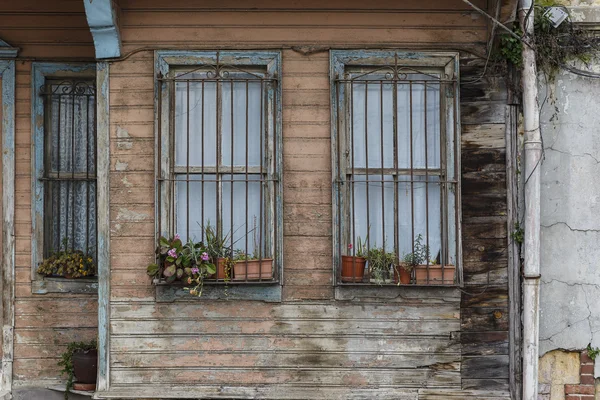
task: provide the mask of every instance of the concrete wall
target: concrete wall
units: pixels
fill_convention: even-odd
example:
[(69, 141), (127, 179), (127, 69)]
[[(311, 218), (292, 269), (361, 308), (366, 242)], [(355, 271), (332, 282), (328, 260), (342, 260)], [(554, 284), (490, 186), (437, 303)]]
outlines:
[[(559, 74), (555, 82), (548, 85), (541, 84), (540, 103), (548, 96), (542, 111), (542, 131), (545, 158), (542, 164), (541, 222), (542, 226), (542, 274), (540, 332), (540, 356), (557, 349), (577, 351), (584, 349), (590, 343), (595, 347), (600, 347), (600, 266), (598, 261), (600, 256), (600, 181), (600, 137), (597, 132), (600, 121), (600, 99), (597, 95), (600, 91), (600, 79), (591, 79), (564, 72)], [(575, 18), (591, 28), (598, 27), (600, 6), (588, 7), (577, 7), (572, 13)], [(600, 72), (600, 65), (597, 61), (593, 69)], [(600, 374), (597, 362), (595, 376)], [(585, 6), (582, 1), (572, 5)]]

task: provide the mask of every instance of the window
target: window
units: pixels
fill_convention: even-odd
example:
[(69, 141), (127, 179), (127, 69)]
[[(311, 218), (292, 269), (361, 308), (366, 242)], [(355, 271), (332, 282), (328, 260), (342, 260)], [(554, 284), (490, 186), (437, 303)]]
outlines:
[(91, 80), (60, 79), (47, 81), (41, 94), (45, 100), (44, 175), (42, 179), (44, 186), (44, 257), (48, 257), (53, 252), (64, 249), (81, 251), (95, 260), (97, 256), (96, 235), (96, 165), (95, 82)]
[[(32, 292), (40, 294), (51, 292), (91, 293), (98, 291), (94, 271), (98, 259), (97, 236), (97, 173), (96, 169), (97, 155), (95, 65), (76, 64), (32, 63), (32, 128), (33, 154), (32, 229)], [(83, 253), (86, 262), (85, 277), (90, 279), (68, 279), (70, 272), (49, 272), (45, 277), (36, 272), (43, 261), (57, 251)]]
[[(410, 271), (405, 283), (433, 285), (458, 283), (460, 275), (454, 272), (460, 268), (459, 162), (460, 158), (457, 107), (458, 101), (457, 70), (458, 56), (454, 54), (408, 53), (376, 51), (355, 52), (333, 51), (332, 56), (332, 90), (334, 115), (332, 119), (334, 158), (334, 235), (338, 283), (365, 284), (397, 284), (406, 269)], [(357, 256), (366, 256), (366, 269), (363, 259)]]
[[(161, 119), (156, 135), (160, 144), (157, 201), (158, 206), (157, 227), (158, 235), (171, 237), (178, 234), (183, 241), (207, 242), (207, 229), (211, 229), (222, 242), (224, 254), (245, 260), (235, 264), (229, 284), (242, 283), (272, 283), (278, 281), (281, 262), (281, 185), (279, 177), (281, 169), (281, 144), (279, 120), (279, 53), (265, 52), (239, 53), (235, 52), (159, 52), (158, 81), (160, 93), (156, 107)], [(221, 283), (224, 277), (218, 272), (212, 282)], [(259, 264), (249, 265), (253, 259)]]

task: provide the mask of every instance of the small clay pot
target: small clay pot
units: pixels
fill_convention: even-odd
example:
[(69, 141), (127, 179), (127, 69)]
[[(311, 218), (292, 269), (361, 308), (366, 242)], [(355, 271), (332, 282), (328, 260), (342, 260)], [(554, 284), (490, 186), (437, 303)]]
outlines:
[(341, 278), (342, 282), (348, 282), (355, 283), (362, 282), (363, 280), (366, 261), (366, 258), (362, 257), (342, 256), (342, 269)]
[(400, 265), (394, 268), (394, 282), (407, 285), (411, 283), (411, 271), (408, 271)]
[(233, 279), (234, 281), (255, 280), (271, 280), (273, 276), (272, 266), (273, 264), (273, 259), (264, 259), (260, 260), (237, 261), (234, 265), (234, 274)]
[(97, 374), (97, 349), (91, 350), (77, 350), (73, 353), (72, 360), (75, 377), (78, 383), (87, 384), (96, 384)]

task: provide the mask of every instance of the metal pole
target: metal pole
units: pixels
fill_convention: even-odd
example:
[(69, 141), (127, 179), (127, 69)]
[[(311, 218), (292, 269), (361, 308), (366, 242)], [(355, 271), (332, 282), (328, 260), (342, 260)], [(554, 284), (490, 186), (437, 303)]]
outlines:
[[(537, 77), (537, 71), (534, 51), (531, 47), (524, 45), (522, 55), (523, 59), (522, 76), (523, 104), (525, 139), (524, 148), (525, 178), (524, 193), (525, 204), (524, 225), (525, 236), (524, 243), (524, 275), (523, 298), (523, 400), (537, 400), (538, 392), (538, 353), (539, 331), (539, 294), (540, 272), (540, 168), (542, 152), (541, 134), (539, 127), (539, 115)], [(532, 0), (520, 0), (519, 17), (526, 41), (531, 43), (534, 33), (534, 13)]]

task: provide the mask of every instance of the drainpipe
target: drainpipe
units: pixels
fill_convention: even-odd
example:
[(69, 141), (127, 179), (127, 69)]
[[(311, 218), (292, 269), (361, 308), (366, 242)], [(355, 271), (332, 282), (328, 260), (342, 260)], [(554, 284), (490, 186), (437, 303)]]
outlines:
[[(524, 201), (525, 205), (524, 214), (524, 235), (523, 308), (523, 400), (537, 400), (538, 392), (538, 354), (539, 332), (539, 301), (540, 279), (540, 176), (542, 149), (541, 133), (539, 126), (539, 117), (537, 71), (534, 50), (524, 43), (522, 54), (523, 61), (522, 72), (523, 107), (525, 136), (524, 147)], [(524, 29), (524, 39), (531, 43), (534, 33), (534, 6), (532, 0), (520, 0), (519, 13), (520, 24)]]

